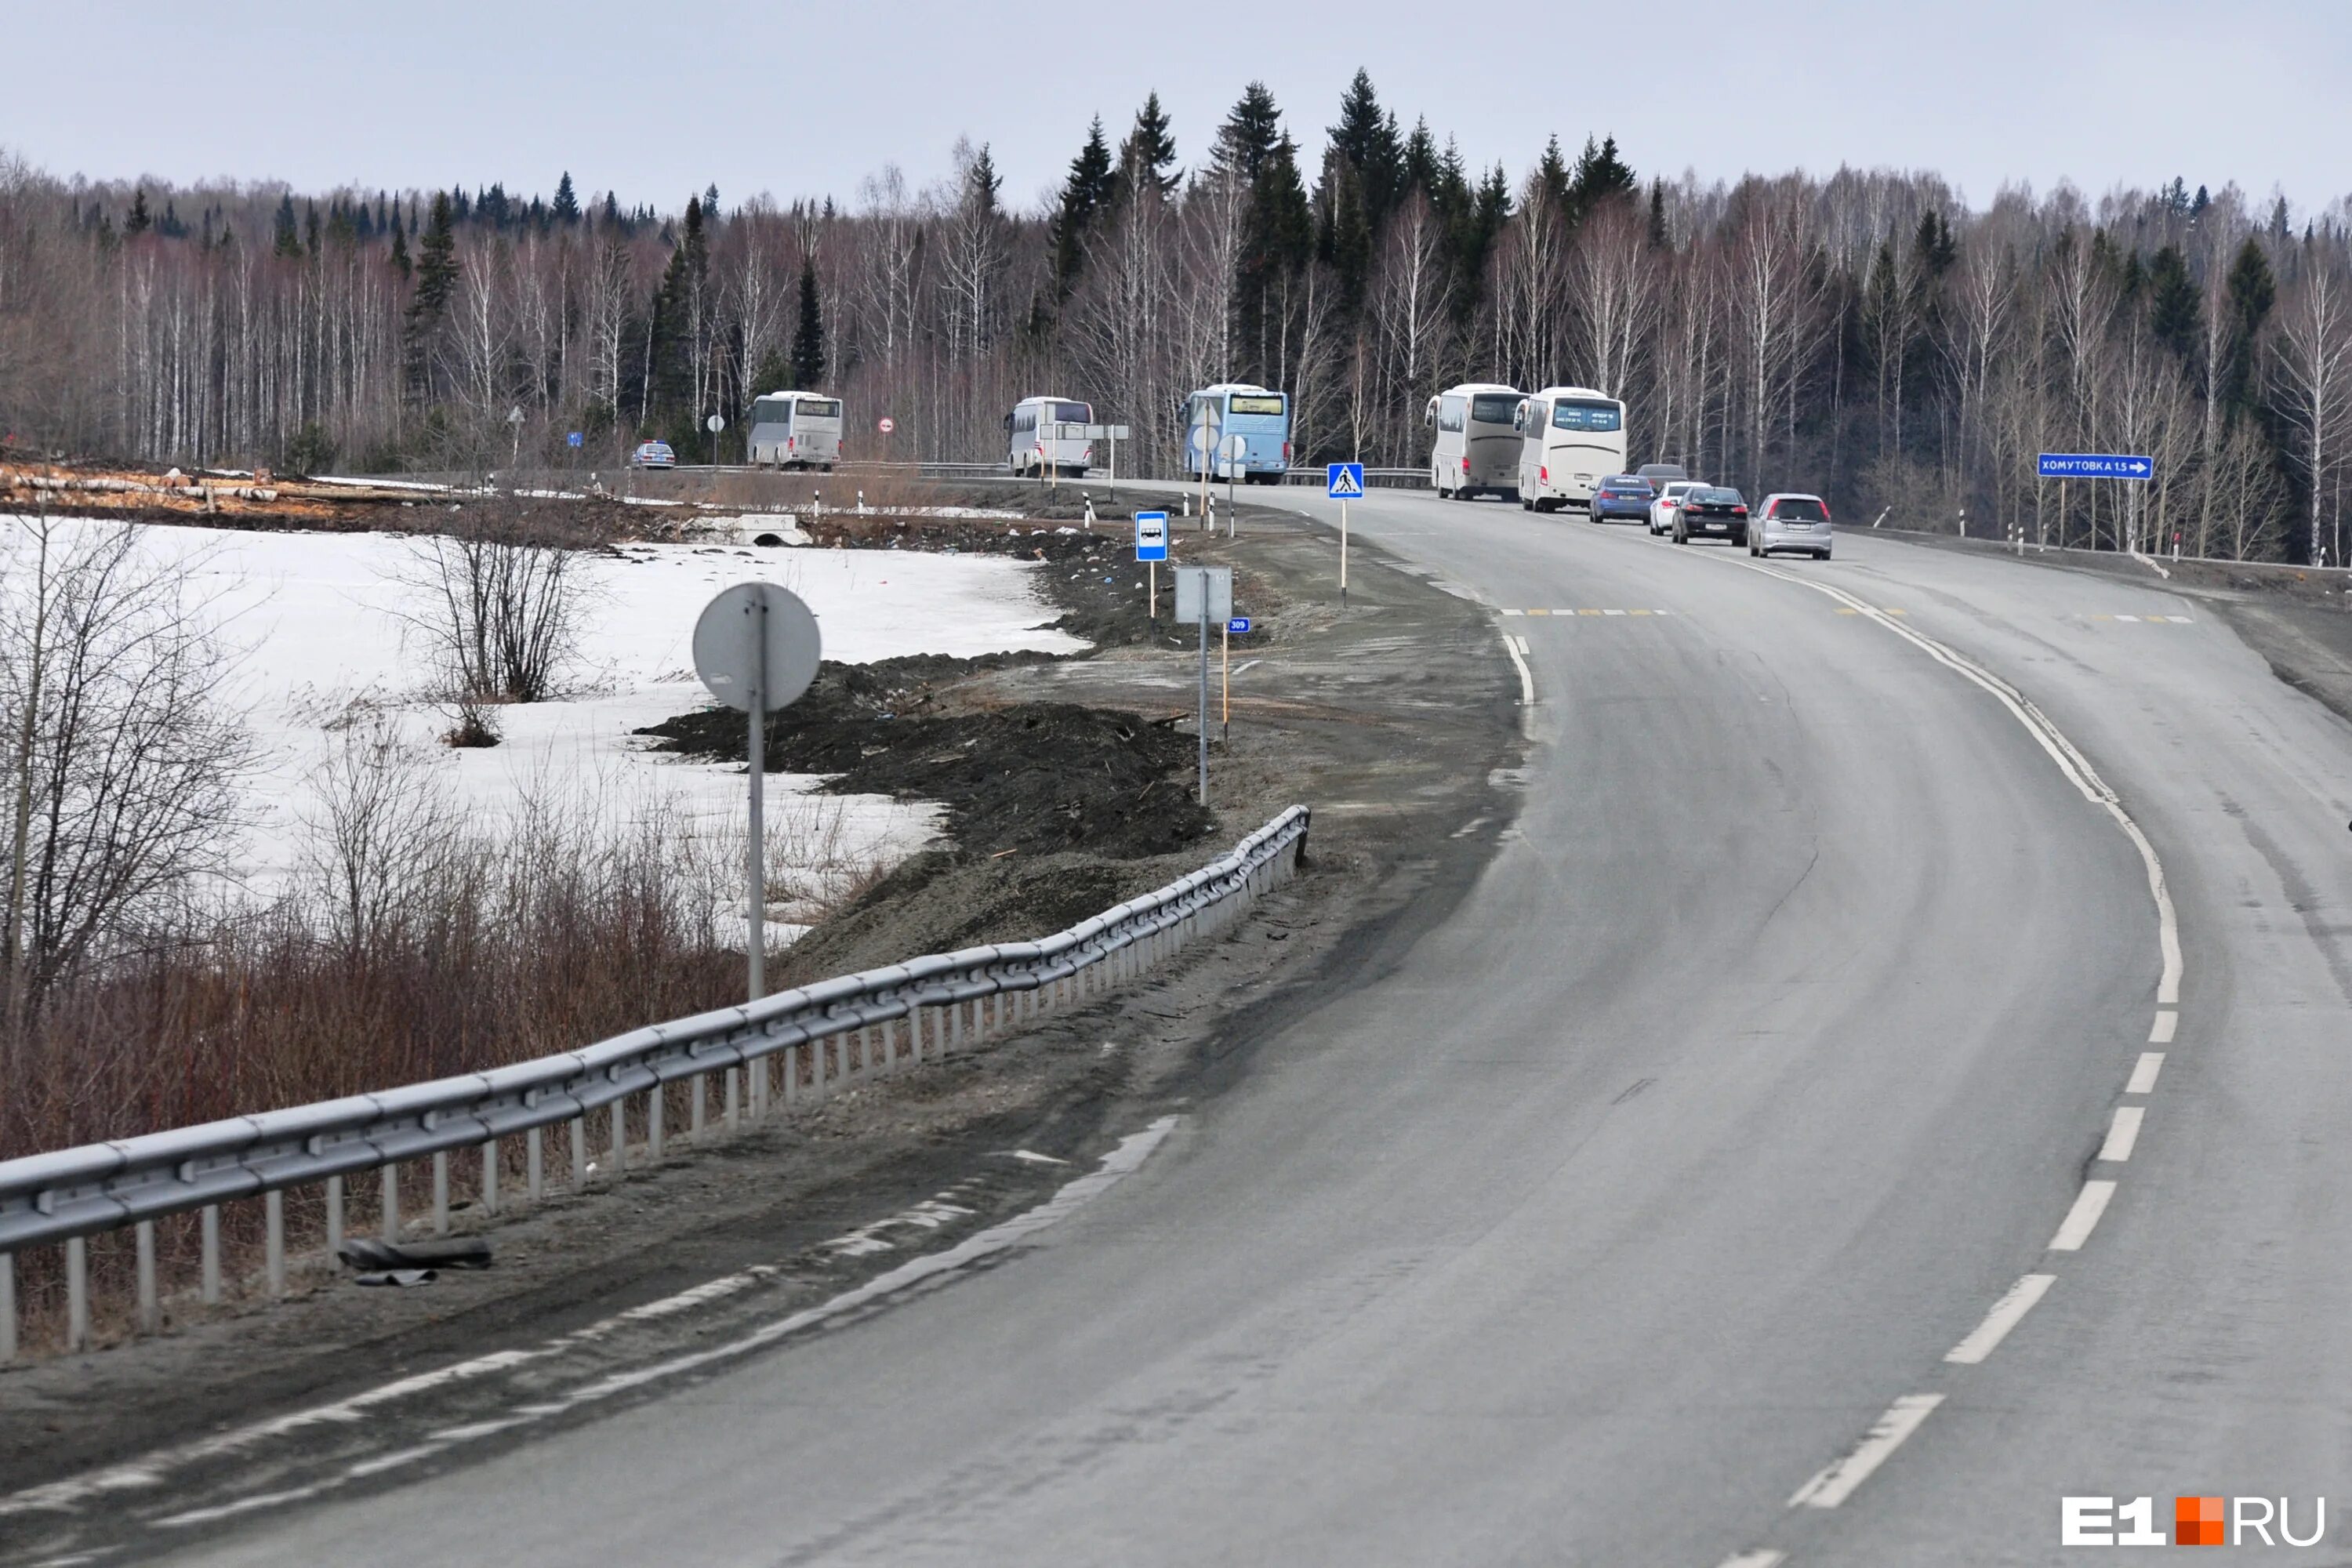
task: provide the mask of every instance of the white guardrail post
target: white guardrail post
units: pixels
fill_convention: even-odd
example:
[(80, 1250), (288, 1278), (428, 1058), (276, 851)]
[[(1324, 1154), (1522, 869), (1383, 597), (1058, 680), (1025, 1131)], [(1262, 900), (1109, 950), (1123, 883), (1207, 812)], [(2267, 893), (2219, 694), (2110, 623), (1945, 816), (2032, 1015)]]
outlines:
[[(1221, 931), (1303, 863), (1310, 813), (1295, 805), (1211, 865), (1051, 937), (924, 957), (773, 994), (760, 1001), (647, 1026), (574, 1051), (446, 1079), (0, 1162), (0, 1363), (16, 1360), (21, 1350), (21, 1253), (62, 1243), (67, 1347), (87, 1349), (92, 1329), (87, 1237), (129, 1226), (137, 1232), (138, 1330), (152, 1333), (162, 1324), (154, 1222), (194, 1210), (200, 1217), (202, 1301), (214, 1304), (224, 1293), (223, 1205), (258, 1196), (265, 1205), (265, 1283), (273, 1298), (288, 1288), (285, 1191), (323, 1184), (325, 1255), (331, 1259), (345, 1238), (345, 1180), (375, 1173), (383, 1237), (401, 1236), (399, 1167), (430, 1158), (434, 1233), (448, 1228), (451, 1153), (480, 1151), (479, 1210), (499, 1212), (500, 1138), (524, 1137), (527, 1198), (537, 1204), (545, 1194), (545, 1130), (568, 1125), (572, 1186), (626, 1172), (629, 1099), (643, 1097), (645, 1165), (663, 1159), (668, 1085), (685, 1079), (694, 1134), (702, 1134), (708, 1075), (724, 1073), (725, 1127), (737, 1127), (742, 1070), (750, 1070), (749, 1117), (756, 1121), (770, 1106), (771, 1060), (782, 1069), (782, 1108), (824, 1098), (827, 1089), (961, 1052), (1041, 1012), (1082, 1004), (1180, 951), (1196, 937)], [(590, 1114), (605, 1113), (608, 1172), (588, 1160)]]

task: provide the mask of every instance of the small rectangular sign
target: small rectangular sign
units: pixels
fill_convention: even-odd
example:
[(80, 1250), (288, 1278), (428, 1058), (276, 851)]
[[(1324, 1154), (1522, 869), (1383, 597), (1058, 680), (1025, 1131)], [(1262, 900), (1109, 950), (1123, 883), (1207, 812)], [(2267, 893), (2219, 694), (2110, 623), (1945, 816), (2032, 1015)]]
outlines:
[(1327, 467), (1327, 496), (1330, 499), (1362, 499), (1364, 495), (1364, 466), (1360, 462), (1329, 463)]
[(2149, 480), (2154, 475), (2154, 462), (2149, 457), (2135, 455), (2041, 453), (2038, 461), (2039, 479), (2116, 479), (2131, 480)]
[(1168, 517), (1164, 511), (1139, 511), (1134, 515), (1136, 529), (1136, 558), (1139, 563), (1163, 561), (1168, 558)]
[(1228, 621), (1232, 616), (1232, 569), (1228, 567), (1177, 567), (1175, 620), (1180, 624), (1189, 622)]
[(1250, 633), (1253, 627), (1253, 623), (1250, 617), (1231, 617), (1227, 623), (1227, 630), (1230, 635), (1244, 635)]

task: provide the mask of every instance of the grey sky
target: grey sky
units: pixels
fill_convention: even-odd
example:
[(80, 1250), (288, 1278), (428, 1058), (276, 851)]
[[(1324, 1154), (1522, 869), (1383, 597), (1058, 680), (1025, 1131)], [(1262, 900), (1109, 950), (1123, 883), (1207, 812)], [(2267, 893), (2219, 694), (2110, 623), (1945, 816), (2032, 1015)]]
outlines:
[(2352, 6), (2342, 0), (2074, 0), (1782, 5), (1747, 0), (1315, 5), (1202, 0), (1157, 5), (739, 3), (708, 5), (255, 0), (194, 5), (92, 2), (20, 13), (7, 29), (16, 70), (0, 104), (0, 142), (60, 175), (282, 178), (301, 188), (505, 184), (543, 193), (567, 167), (582, 187), (668, 208), (714, 181), (730, 205), (757, 191), (851, 198), (862, 175), (895, 161), (917, 187), (940, 176), (958, 134), (991, 143), (1014, 205), (1032, 205), (1061, 175), (1096, 111), (1117, 135), (1154, 86), (1172, 112), (1180, 152), (1189, 163), (1248, 79), (1265, 79), (1310, 157), (1360, 63), (1406, 128), (1421, 114), (1478, 167), (1501, 160), (1517, 178), (1555, 131), (1572, 152), (1589, 132), (1613, 132), (1637, 172), (1723, 177), (1851, 164), (1939, 170), (1980, 207), (2004, 180), (2073, 181), (2094, 197), (2118, 184), (2236, 182), (2258, 200), (2281, 186), (2302, 213), (2352, 191)]

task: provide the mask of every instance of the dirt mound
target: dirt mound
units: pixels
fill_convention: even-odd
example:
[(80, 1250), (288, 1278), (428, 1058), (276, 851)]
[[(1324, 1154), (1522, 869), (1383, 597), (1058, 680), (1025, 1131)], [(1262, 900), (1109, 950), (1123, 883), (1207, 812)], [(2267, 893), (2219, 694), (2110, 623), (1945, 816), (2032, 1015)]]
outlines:
[[(1036, 856), (1079, 849), (1109, 859), (1138, 859), (1178, 850), (1207, 836), (1212, 818), (1189, 797), (1195, 743), (1171, 728), (1129, 712), (1049, 702), (958, 713), (931, 712), (930, 681), (989, 661), (907, 659), (864, 667), (827, 666), (803, 700), (768, 721), (766, 762), (772, 771), (833, 774), (830, 791), (934, 800), (947, 807), (950, 832), (963, 857)], [(640, 730), (661, 749), (708, 760), (741, 763), (747, 752), (744, 721), (731, 710), (708, 709)]]

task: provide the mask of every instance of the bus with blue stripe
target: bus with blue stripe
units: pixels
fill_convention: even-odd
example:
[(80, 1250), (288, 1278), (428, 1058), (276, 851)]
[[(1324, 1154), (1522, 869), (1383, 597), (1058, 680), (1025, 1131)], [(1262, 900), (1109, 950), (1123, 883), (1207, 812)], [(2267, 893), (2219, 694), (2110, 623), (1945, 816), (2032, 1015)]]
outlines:
[[(1190, 478), (1238, 479), (1253, 483), (1280, 484), (1291, 461), (1290, 407), (1287, 395), (1250, 384), (1218, 384), (1193, 392), (1185, 402), (1184, 473)], [(1244, 438), (1244, 449), (1238, 457), (1227, 456), (1224, 441), (1234, 435)]]

